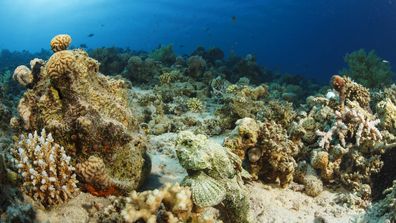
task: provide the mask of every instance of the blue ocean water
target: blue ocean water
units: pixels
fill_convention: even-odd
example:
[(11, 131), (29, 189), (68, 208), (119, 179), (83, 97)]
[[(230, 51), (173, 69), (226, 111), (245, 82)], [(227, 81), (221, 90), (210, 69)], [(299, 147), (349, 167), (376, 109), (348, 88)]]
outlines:
[(379, 56), (391, 62), (396, 61), (395, 41), (396, 37), (396, 2), (392, 0), (254, 0), (247, 1), (237, 0), (204, 0), (196, 1), (174, 0), (149, 0), (143, 1), (127, 0), (0, 0), (0, 49), (39, 51), (41, 48), (48, 49), (48, 40), (58, 33), (69, 33), (73, 38), (73, 45), (85, 44), (90, 48), (106, 46), (128, 47), (135, 50), (152, 50), (160, 44), (172, 44), (175, 51), (179, 54), (189, 54), (198, 46), (222, 48), (226, 54), (234, 52), (241, 56), (250, 53), (255, 54), (259, 63), (265, 67), (284, 73), (299, 74), (321, 81), (328, 81), (330, 76), (344, 67), (343, 56), (347, 53), (362, 48), (369, 50), (374, 49)]

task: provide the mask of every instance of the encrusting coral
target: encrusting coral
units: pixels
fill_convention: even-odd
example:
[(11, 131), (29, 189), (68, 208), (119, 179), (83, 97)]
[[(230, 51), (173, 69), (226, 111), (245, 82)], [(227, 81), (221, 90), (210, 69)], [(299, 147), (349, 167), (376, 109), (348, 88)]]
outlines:
[(68, 41), (64, 42), (64, 37), (58, 39), (56, 38), (51, 44), (56, 51), (39, 71), (39, 79), (32, 87), (26, 91), (20, 100), (18, 105), (19, 121), (24, 129), (29, 131), (44, 128), (52, 133), (59, 143), (63, 145), (67, 153), (72, 156), (73, 161), (82, 162), (92, 155), (97, 155), (106, 163), (110, 163), (114, 165), (105, 165), (111, 176), (124, 181), (129, 181), (134, 189), (141, 185), (150, 168), (149, 160), (145, 153), (146, 138), (140, 133), (133, 113), (129, 106), (128, 83), (123, 80), (111, 78), (99, 73), (99, 63), (88, 56), (84, 50), (67, 50)]
[(30, 133), (27, 137), (22, 134), (19, 141), (15, 146), (13, 154), (16, 166), (23, 179), (22, 190), (25, 192), (35, 200), (40, 202), (46, 207), (48, 207), (65, 202), (76, 195), (79, 191), (76, 184), (78, 182), (74, 173), (74, 169), (70, 163), (71, 157), (67, 156), (64, 148), (54, 142), (51, 133), (47, 134), (44, 128), (39, 136), (36, 131), (32, 134)]
[(177, 184), (172, 185), (166, 184), (163, 188), (150, 191), (139, 192), (133, 191), (128, 197), (114, 198), (111, 205), (107, 207), (99, 213), (99, 222), (107, 223), (108, 222), (126, 222), (130, 223), (137, 222), (142, 222), (153, 223), (158, 222), (177, 223), (181, 222), (196, 223), (219, 223), (223, 221), (217, 220), (219, 212), (214, 209), (205, 209), (198, 212), (193, 210), (193, 203), (191, 197), (191, 190), (187, 187), (183, 187)]
[(196, 206), (204, 208), (217, 205), (223, 203), (230, 222), (236, 222), (240, 223), (247, 222), (252, 222), (249, 203), (245, 188), (242, 179), (242, 175), (246, 176), (243, 172), (241, 160), (234, 154), (226, 148), (216, 143), (212, 142), (205, 136), (200, 134), (196, 135), (189, 131), (183, 131), (178, 134), (176, 145), (176, 151), (180, 164), (186, 169), (188, 174), (181, 184), (191, 187), (193, 201)]
[(237, 126), (233, 131), (230, 136), (224, 140), (224, 146), (228, 147), (242, 159), (247, 159), (249, 166), (249, 171), (255, 179), (261, 178), (260, 179), (276, 183), (277, 179), (282, 187), (286, 187), (293, 179), (294, 172), (297, 165), (294, 158), (299, 152), (301, 145), (299, 140), (294, 141), (290, 139), (285, 130), (282, 126), (272, 121), (262, 122), (249, 118), (244, 118), (236, 122)]

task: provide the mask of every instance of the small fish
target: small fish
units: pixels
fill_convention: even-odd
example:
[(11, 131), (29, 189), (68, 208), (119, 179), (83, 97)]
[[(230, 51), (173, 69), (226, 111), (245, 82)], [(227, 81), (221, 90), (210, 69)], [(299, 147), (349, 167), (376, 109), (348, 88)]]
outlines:
[(89, 38), (94, 36), (93, 32), (92, 34), (91, 32), (88, 36)]
[(184, 46), (185, 45), (181, 44), (180, 43), (179, 48), (183, 48)]
[(84, 44), (80, 44), (80, 48), (85, 48), (86, 50), (87, 46), (87, 45), (83, 43)]
[(104, 24), (99, 25), (102, 27), (104, 27)]
[(388, 63), (390, 62), (386, 60), (382, 60), (383, 63)]
[(237, 19), (237, 18), (234, 14), (231, 18), (233, 23), (235, 23)]

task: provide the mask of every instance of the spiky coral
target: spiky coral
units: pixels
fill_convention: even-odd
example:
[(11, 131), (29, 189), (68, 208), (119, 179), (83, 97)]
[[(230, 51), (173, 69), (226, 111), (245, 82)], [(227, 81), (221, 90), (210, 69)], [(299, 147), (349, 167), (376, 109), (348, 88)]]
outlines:
[(190, 111), (198, 113), (202, 112), (204, 110), (204, 106), (201, 100), (197, 98), (189, 98), (186, 102), (187, 107)]
[(209, 140), (203, 135), (195, 135), (189, 131), (183, 131), (179, 133), (176, 143), (177, 153), (180, 164), (186, 169), (189, 175), (183, 180), (183, 184), (191, 187), (194, 203), (200, 207), (204, 207), (216, 205), (223, 201), (231, 222), (236, 222), (240, 223), (247, 222), (251, 222), (250, 208), (246, 192), (242, 180), (242, 173), (241, 160), (234, 154), (226, 148)]
[(22, 188), (27, 194), (47, 207), (62, 203), (75, 196), (78, 191), (76, 184), (78, 182), (74, 173), (73, 174), (74, 169), (70, 164), (70, 157), (66, 155), (65, 149), (54, 142), (54, 140), (49, 132), (48, 136), (43, 128), (40, 137), (36, 131), (26, 137), (21, 134), (20, 141), (15, 145), (14, 154), (16, 166), (23, 179), (23, 183)]
[(147, 191), (139, 193), (135, 191), (131, 193), (129, 197), (125, 198), (119, 198), (113, 199), (112, 204), (104, 209), (99, 215), (99, 222), (126, 222), (130, 223), (143, 221), (149, 223), (160, 222), (164, 222), (174, 223), (178, 222), (201, 223), (218, 223), (222, 222), (217, 219), (218, 212), (208, 209), (198, 213), (193, 211), (193, 203), (191, 197), (191, 192), (188, 187), (182, 187), (177, 184), (173, 185), (168, 184), (159, 190)]

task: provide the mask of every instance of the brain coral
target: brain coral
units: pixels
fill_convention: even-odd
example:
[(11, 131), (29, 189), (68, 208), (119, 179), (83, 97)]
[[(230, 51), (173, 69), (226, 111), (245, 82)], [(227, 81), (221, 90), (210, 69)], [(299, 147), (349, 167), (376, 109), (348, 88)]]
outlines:
[(22, 187), (23, 191), (24, 191), (35, 200), (39, 201), (46, 207), (62, 203), (74, 196), (78, 191), (76, 184), (78, 182), (74, 173), (73, 174), (74, 169), (70, 164), (71, 158), (66, 155), (64, 148), (54, 142), (54, 140), (49, 132), (48, 136), (43, 128), (40, 137), (35, 130), (34, 134), (29, 134), (28, 137), (21, 135), (20, 140), (15, 146), (14, 155), (16, 166), (24, 181)]
[(66, 34), (60, 34), (53, 37), (53, 38), (50, 43), (50, 46), (52, 50), (54, 53), (59, 51), (66, 50), (70, 45), (72, 40), (71, 36), (70, 36)]
[(109, 165), (109, 174), (121, 180), (133, 181), (135, 186), (140, 185), (149, 170), (149, 162), (145, 154), (145, 137), (138, 132), (138, 127), (132, 111), (129, 106), (128, 84), (120, 79), (114, 79), (99, 73), (99, 63), (82, 50), (62, 50), (53, 54), (40, 70), (38, 82), (25, 92), (20, 101), (18, 107), (21, 122), (25, 130), (31, 130), (44, 128), (50, 131), (65, 148), (72, 157), (82, 162), (91, 155), (98, 155), (106, 164), (110, 162), (115, 165)]

